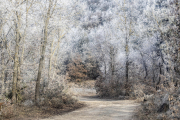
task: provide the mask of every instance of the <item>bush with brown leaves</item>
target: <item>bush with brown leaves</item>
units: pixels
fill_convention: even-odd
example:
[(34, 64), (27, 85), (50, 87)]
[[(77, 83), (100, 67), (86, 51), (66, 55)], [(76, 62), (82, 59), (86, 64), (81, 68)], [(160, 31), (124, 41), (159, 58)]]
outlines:
[(143, 119), (150, 120), (179, 120), (180, 118), (180, 91), (179, 93), (180, 89), (177, 87), (175, 87), (173, 83), (169, 83), (169, 87), (164, 87), (163, 84), (160, 84), (160, 90), (159, 90), (153, 95), (152, 99), (142, 99), (144, 100), (141, 105), (136, 111), (135, 118), (136, 116), (137, 120), (145, 120)]
[(59, 108), (61, 109), (66, 106), (70, 106), (76, 104), (77, 102), (77, 100), (73, 98), (69, 95), (63, 92), (63, 89), (56, 89), (52, 90), (47, 90), (44, 95), (44, 99), (41, 101), (41, 105), (44, 106), (49, 106), (53, 108)]
[(0, 120), (3, 119), (1, 120), (5, 119), (8, 119), (13, 117), (17, 115), (17, 113), (15, 105), (10, 103), (11, 102), (6, 102), (8, 103), (5, 103), (2, 107), (1, 113)]
[(132, 88), (133, 88), (131, 83), (129, 82), (128, 84), (124, 84), (126, 83), (121, 81), (122, 80), (112, 80), (108, 82), (106, 82), (106, 79), (102, 77), (99, 77), (96, 81), (95, 86), (97, 94), (101, 97), (105, 97), (116, 98), (123, 96), (130, 96), (133, 91)]

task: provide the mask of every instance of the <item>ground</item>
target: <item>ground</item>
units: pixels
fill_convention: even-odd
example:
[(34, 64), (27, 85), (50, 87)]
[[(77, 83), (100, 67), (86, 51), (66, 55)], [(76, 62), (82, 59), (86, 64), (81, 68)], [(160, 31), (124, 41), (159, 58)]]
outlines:
[(132, 120), (133, 113), (139, 104), (137, 103), (133, 100), (119, 100), (101, 99), (94, 96), (96, 96), (96, 92), (94, 88), (92, 87), (93, 85), (92, 80), (91, 82), (87, 82), (89, 83), (85, 85), (83, 84), (79, 85), (79, 86), (72, 83), (71, 88), (71, 90), (74, 94), (79, 100), (81, 102), (85, 104), (86, 106), (80, 109), (67, 113), (67, 114), (55, 116), (44, 119), (37, 119), (40, 120)]
[(85, 107), (74, 111), (63, 115), (55, 116), (48, 118), (39, 120), (130, 120), (134, 119), (132, 117), (134, 111), (139, 104), (132, 100), (116, 100), (100, 99), (95, 97), (91, 97), (90, 96), (86, 97), (80, 97), (79, 99), (80, 101), (85, 103), (87, 106)]
[(68, 106), (62, 109), (58, 109), (46, 107), (29, 107), (17, 106), (16, 110), (14, 111), (18, 111), (19, 115), (10, 119), (3, 119), (6, 120), (133, 120), (132, 115), (133, 117), (134, 110), (140, 105), (133, 100), (118, 100), (106, 99), (102, 99), (96, 96), (96, 92), (94, 86), (94, 81), (86, 81), (88, 82), (76, 83), (69, 83), (69, 89), (68, 87), (69, 94), (70, 94), (75, 98), (79, 100), (78, 104), (77, 104), (73, 106)]

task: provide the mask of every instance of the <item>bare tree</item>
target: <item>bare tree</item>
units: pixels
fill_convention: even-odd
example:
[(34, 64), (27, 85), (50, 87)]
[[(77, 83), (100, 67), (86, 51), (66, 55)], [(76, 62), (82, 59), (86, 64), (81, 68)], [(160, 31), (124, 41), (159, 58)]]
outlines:
[[(124, 0), (123, 5), (121, 8), (121, 12), (122, 12), (119, 16), (120, 20), (122, 23), (118, 25), (119, 28), (123, 34), (125, 42), (125, 78), (126, 82), (125, 85), (126, 91), (126, 95), (128, 95), (128, 90), (129, 74), (129, 67), (130, 63), (129, 58), (130, 48), (129, 46), (131, 37), (134, 33), (135, 31), (133, 29), (133, 23), (131, 14), (131, 10), (129, 4), (129, 1), (125, 1)], [(130, 10), (126, 10), (129, 8)]]
[[(4, 49), (5, 45), (4, 47), (4, 41), (2, 37), (0, 43), (1, 47), (0, 45), (1, 51), (1, 71), (2, 69), (1, 78), (2, 78), (1, 83), (1, 96), (3, 96), (4, 88), (5, 72), (5, 68), (4, 70), (5, 66), (5, 62), (4, 58), (5, 60), (4, 55)], [(0, 30), (0, 35), (2, 35), (2, 31), (3, 23), (2, 16), (0, 16), (0, 28), (1, 32)], [(1, 15), (1, 10), (0, 13)]]
[(14, 22), (16, 23), (14, 23), (15, 25), (15, 32), (16, 36), (15, 41), (16, 42), (15, 51), (14, 66), (13, 76), (13, 80), (12, 93), (12, 103), (16, 103), (17, 98), (16, 93), (17, 86), (18, 74), (19, 57), (19, 44), (21, 39), (20, 30), (19, 32), (20, 26), (20, 15), (16, 10), (16, 18)]
[[(1, 78), (2, 78), (1, 83), (1, 97), (2, 97), (4, 92), (4, 88), (5, 74), (5, 54), (4, 56), (5, 52), (4, 54), (5, 50), (5, 40), (2, 39), (1, 42), (1, 47), (0, 45), (1, 51), (1, 67), (2, 65), (1, 71), (2, 69)], [(1, 27), (0, 26), (0, 28), (1, 28)]]
[(35, 101), (37, 105), (39, 103), (40, 93), (40, 83), (42, 72), (42, 71), (44, 64), (45, 52), (47, 44), (48, 38), (48, 29), (49, 21), (52, 15), (56, 5), (57, 1), (49, 0), (48, 3), (49, 4), (47, 12), (45, 16), (44, 23), (44, 28), (43, 33), (44, 31), (44, 36), (42, 42), (41, 50), (40, 55), (41, 56), (40, 59), (39, 63), (38, 74), (36, 82), (35, 95)]

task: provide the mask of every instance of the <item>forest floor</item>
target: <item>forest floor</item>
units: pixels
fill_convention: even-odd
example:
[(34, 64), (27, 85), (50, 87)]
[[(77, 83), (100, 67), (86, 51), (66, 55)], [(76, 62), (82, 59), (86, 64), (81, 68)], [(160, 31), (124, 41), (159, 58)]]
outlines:
[(86, 97), (80, 97), (79, 100), (85, 104), (86, 104), (86, 107), (81, 108), (63, 115), (55, 116), (49, 118), (43, 119), (40, 120), (133, 120), (132, 116), (133, 116), (134, 111), (139, 105), (139, 104), (132, 100), (118, 100), (100, 99), (96, 97), (88, 96)]
[(78, 104), (74, 106), (68, 106), (62, 109), (58, 109), (38, 107), (29, 107), (31, 108), (22, 107), (16, 108), (19, 109), (17, 110), (22, 112), (18, 117), (14, 117), (7, 120), (133, 120), (132, 116), (133, 116), (134, 111), (140, 104), (138, 103), (134, 100), (119, 100), (105, 99), (101, 99), (96, 96), (96, 91), (94, 87), (94, 82), (96, 81), (85, 81), (87, 82), (77, 83), (70, 83), (69, 86), (69, 90), (73, 97), (79, 100)]
[(133, 120), (132, 115), (133, 117), (134, 110), (141, 104), (139, 104), (133, 100), (119, 100), (105, 99), (101, 99), (97, 97), (96, 96), (96, 92), (92, 81), (88, 81), (90, 82), (83, 83), (80, 85), (79, 85), (72, 83), (71, 88), (71, 90), (81, 103), (85, 104), (85, 107), (80, 108), (62, 115), (54, 116), (44, 119), (39, 119), (42, 120)]

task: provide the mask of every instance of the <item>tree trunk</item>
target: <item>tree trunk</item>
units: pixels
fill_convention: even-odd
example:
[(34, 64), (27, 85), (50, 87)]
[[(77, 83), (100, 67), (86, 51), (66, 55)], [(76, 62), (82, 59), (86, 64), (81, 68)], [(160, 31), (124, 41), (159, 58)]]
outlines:
[(103, 59), (104, 63), (105, 69), (104, 67), (105, 71), (104, 69), (105, 75), (105, 79), (107, 75), (107, 73), (106, 68), (107, 70), (106, 65), (105, 59), (104, 61)]
[(161, 75), (163, 74), (162, 71), (162, 65), (163, 64), (159, 63), (159, 76), (158, 81), (156, 86), (156, 90), (157, 90), (159, 89), (159, 85), (161, 81)]
[(152, 81), (153, 79), (152, 83), (153, 81), (152, 85), (155, 89), (156, 88), (155, 79), (155, 61), (152, 57), (153, 64), (152, 69), (153, 76)]
[(129, 69), (129, 47), (128, 49), (129, 45), (128, 47), (128, 41), (126, 37), (126, 49), (125, 47), (126, 55), (126, 61), (125, 65), (126, 63), (125, 67), (126, 71), (125, 69), (126, 79), (126, 84), (128, 84), (128, 80), (129, 74), (128, 75)]
[[(14, 66), (13, 77), (12, 92), (12, 102), (14, 105), (17, 101), (16, 102), (17, 98), (16, 96), (17, 86), (18, 72), (19, 56), (18, 58), (19, 48), (20, 35), (19, 32), (18, 24), (17, 22), (15, 26), (16, 28), (16, 40), (15, 53)], [(18, 15), (17, 16), (18, 18)]]
[(144, 59), (144, 57), (142, 53), (140, 53), (140, 54), (142, 58), (144, 68), (145, 72), (145, 76), (144, 79), (145, 81), (148, 75), (147, 67), (146, 63)]
[[(53, 41), (51, 44), (51, 48), (49, 61), (48, 72), (48, 81), (47, 88), (48, 90), (49, 82), (51, 79), (51, 75), (50, 77), (51, 71), (51, 65), (53, 54), (52, 55), (53, 51), (53, 48), (54, 38)], [(44, 80), (43, 85), (44, 83), (43, 87), (43, 91), (44, 93), (45, 82)]]
[(126, 85), (128, 82), (129, 73), (128, 75), (129, 67), (128, 57), (126, 57)]
[(128, 82), (129, 80), (128, 81), (129, 75), (129, 48), (127, 35), (126, 33), (126, 44), (125, 48), (126, 56), (125, 71), (125, 76), (126, 80), (125, 87), (126, 93), (124, 94), (128, 96), (129, 94)]
[(40, 55), (41, 56), (39, 64), (38, 74), (36, 83), (35, 96), (35, 101), (37, 105), (39, 103), (40, 93), (40, 83), (42, 72), (42, 71), (44, 64), (44, 60), (46, 47), (47, 41), (47, 26), (44, 31), (44, 35), (45, 33), (44, 38), (44, 43), (43, 41), (42, 45), (43, 43)]
[(115, 70), (114, 65), (114, 61), (115, 63), (114, 58), (114, 49), (111, 45), (110, 50), (110, 55), (111, 61), (110, 66), (111, 64), (110, 68), (111, 66), (111, 75), (112, 75), (111, 79), (113, 82), (114, 78), (114, 68)]
[(1, 88), (1, 96), (3, 96), (4, 90), (5, 74), (5, 63), (4, 50), (4, 46), (5, 48), (4, 43), (2, 40), (2, 47), (1, 45), (2, 51), (1, 55), (2, 65), (2, 75)]
[(54, 66), (57, 66), (57, 56), (59, 51), (59, 47), (61, 40), (61, 38), (65, 35), (64, 33), (61, 37), (59, 34), (59, 29), (58, 32), (58, 39), (59, 37), (57, 45), (54, 50), (55, 51), (52, 50), (53, 48), (54, 39), (53, 42), (51, 45), (51, 51), (50, 56), (51, 54), (49, 61), (48, 75), (48, 80), (47, 89), (49, 85), (49, 82), (54, 79), (54, 76), (56, 72), (53, 72), (53, 76), (51, 78), (51, 70), (52, 64), (51, 66), (52, 60), (52, 59), (57, 49), (57, 54), (55, 56)]
[(35, 102), (37, 106), (39, 104), (40, 92), (40, 83), (42, 72), (42, 71), (44, 64), (45, 52), (47, 43), (48, 31), (48, 26), (50, 17), (51, 3), (49, 3), (49, 6), (48, 11), (46, 17), (45, 23), (44, 36), (44, 41), (42, 42), (42, 46), (40, 56), (41, 56), (40, 59), (38, 73), (36, 84), (35, 93)]

